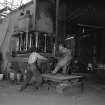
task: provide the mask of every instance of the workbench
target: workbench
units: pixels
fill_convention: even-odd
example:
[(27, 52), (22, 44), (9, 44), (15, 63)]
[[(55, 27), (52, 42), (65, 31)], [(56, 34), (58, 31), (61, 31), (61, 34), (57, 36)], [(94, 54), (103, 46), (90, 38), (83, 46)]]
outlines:
[(57, 74), (56, 75), (52, 74), (42, 74), (43, 80), (46, 81), (44, 82), (48, 84), (48, 90), (52, 85), (53, 83), (53, 87), (55, 85), (56, 92), (61, 93), (63, 93), (63, 90), (67, 87), (80, 86), (82, 91), (84, 90), (84, 80), (83, 82), (84, 78), (85, 77), (78, 75), (73, 75), (75, 74), (71, 75), (67, 75)]

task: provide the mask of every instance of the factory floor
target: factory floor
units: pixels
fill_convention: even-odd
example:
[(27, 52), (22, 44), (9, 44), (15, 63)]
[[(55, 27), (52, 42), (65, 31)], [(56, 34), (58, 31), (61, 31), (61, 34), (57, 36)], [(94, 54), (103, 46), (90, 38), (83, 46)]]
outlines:
[(85, 82), (85, 87), (83, 92), (80, 91), (80, 89), (72, 88), (71, 90), (70, 88), (62, 94), (57, 93), (53, 87), (48, 90), (49, 89), (45, 85), (38, 90), (33, 89), (33, 88), (34, 87), (30, 86), (25, 90), (22, 92), (19, 91), (20, 85), (21, 84), (12, 84), (10, 81), (6, 80), (1, 80), (0, 83), (0, 105), (105, 105), (105, 84), (98, 83), (91, 78), (91, 79), (86, 79)]

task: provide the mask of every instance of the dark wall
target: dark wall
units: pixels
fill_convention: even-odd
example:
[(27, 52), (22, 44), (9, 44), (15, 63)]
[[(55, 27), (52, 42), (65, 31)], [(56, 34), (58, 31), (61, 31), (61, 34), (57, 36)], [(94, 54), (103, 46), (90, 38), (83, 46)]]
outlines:
[(36, 16), (36, 30), (41, 32), (45, 32), (52, 33), (55, 31), (54, 24), (55, 26), (55, 10), (54, 6), (55, 6), (53, 3), (48, 0), (37, 0)]
[[(90, 62), (94, 63), (93, 62), (101, 63), (105, 63), (105, 35), (104, 30), (96, 29), (94, 30), (92, 30), (94, 31), (90, 33), (89, 36), (85, 37), (80, 37), (82, 38), (78, 37), (76, 40), (76, 45), (75, 49), (76, 51), (75, 53), (77, 58), (79, 59), (86, 64), (86, 63)], [(95, 60), (97, 61), (94, 61)]]
[(100, 30), (95, 33), (97, 34), (96, 41), (96, 47), (97, 45), (96, 50), (97, 54), (96, 55), (98, 64), (99, 63), (105, 63), (105, 30)]
[(93, 49), (94, 45), (93, 44), (93, 39), (94, 41), (92, 34), (88, 34), (90, 35), (86, 37), (77, 38), (76, 41), (76, 49), (75, 47), (76, 50), (75, 55), (76, 53), (76, 58), (80, 60), (82, 63), (87, 64), (88, 62), (92, 62), (93, 56)]

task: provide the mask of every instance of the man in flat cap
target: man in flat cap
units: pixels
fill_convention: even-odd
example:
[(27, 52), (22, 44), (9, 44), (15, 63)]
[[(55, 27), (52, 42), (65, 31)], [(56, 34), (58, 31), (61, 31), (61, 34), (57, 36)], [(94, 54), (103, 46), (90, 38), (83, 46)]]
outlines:
[(30, 83), (34, 83), (35, 88), (37, 88), (41, 85), (42, 81), (42, 77), (38, 66), (38, 61), (41, 60), (46, 60), (48, 59), (36, 52), (32, 52), (30, 56), (29, 56), (27, 68), (26, 79), (21, 87), (20, 91), (23, 91), (26, 87), (27, 89), (27, 87)]

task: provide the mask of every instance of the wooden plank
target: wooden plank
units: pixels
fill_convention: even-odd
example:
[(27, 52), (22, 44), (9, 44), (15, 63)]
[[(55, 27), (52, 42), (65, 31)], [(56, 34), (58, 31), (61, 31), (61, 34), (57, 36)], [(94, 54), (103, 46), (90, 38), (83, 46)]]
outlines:
[(47, 74), (42, 74), (42, 77), (45, 78), (49, 79), (52, 80), (50, 79), (55, 80), (61, 80), (59, 81), (70, 80), (75, 79), (84, 78), (82, 76), (72, 75), (59, 75)]

